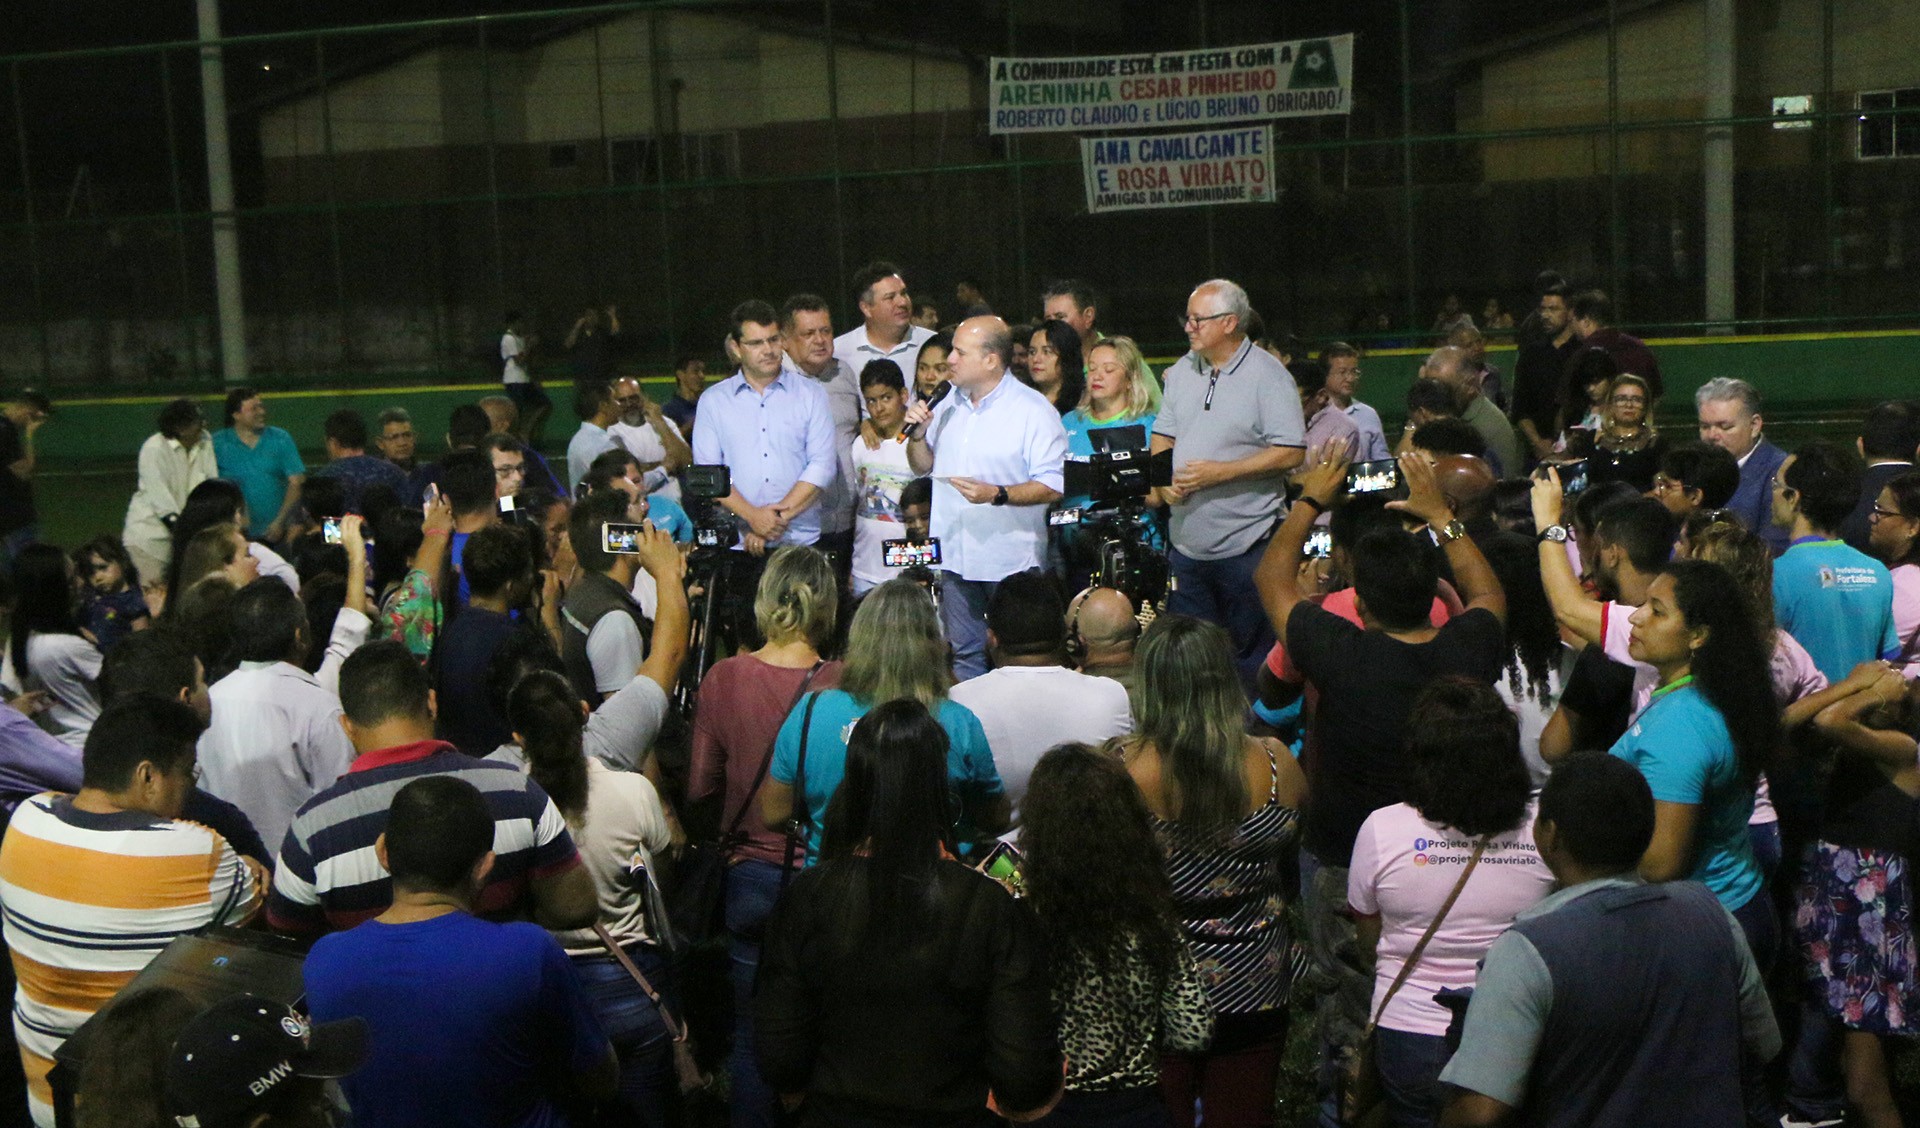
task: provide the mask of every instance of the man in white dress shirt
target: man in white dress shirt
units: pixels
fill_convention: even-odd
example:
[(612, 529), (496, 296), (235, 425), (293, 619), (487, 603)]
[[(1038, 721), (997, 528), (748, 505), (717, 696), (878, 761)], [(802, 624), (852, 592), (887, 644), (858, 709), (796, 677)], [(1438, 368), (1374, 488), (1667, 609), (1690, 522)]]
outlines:
[(1008, 575), (1043, 568), (1047, 549), (1047, 508), (1062, 496), (1066, 435), (1057, 411), (1040, 393), (1011, 377), (1012, 335), (1005, 322), (994, 316), (969, 318), (956, 330), (950, 358), (952, 391), (933, 412), (918, 402), (907, 410), (906, 421), (914, 436), (908, 446), (909, 463), (916, 474), (933, 474), (932, 534), (941, 543), (941, 594), (948, 639), (954, 650), (956, 679), (963, 680), (986, 672), (986, 610), (996, 585)]
[(851, 287), (864, 322), (833, 340), (833, 354), (855, 385), (869, 360), (885, 358), (895, 361), (904, 372), (913, 372), (920, 347), (935, 334), (930, 330), (912, 324), (913, 302), (899, 267), (888, 261), (875, 261), (856, 273)]

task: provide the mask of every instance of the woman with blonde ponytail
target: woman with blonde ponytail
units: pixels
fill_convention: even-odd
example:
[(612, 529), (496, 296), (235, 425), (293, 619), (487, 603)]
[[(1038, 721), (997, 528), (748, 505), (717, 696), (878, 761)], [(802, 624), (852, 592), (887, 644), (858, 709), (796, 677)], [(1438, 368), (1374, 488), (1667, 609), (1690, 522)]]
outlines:
[(814, 547), (786, 546), (773, 552), (763, 572), (754, 600), (755, 619), (766, 644), (756, 651), (734, 655), (714, 664), (702, 680), (695, 717), (689, 787), (690, 803), (720, 795), (719, 824), (728, 861), (724, 919), (730, 935), (736, 1028), (730, 1071), (736, 1124), (742, 1109), (753, 1109), (758, 1122), (772, 1123), (775, 1099), (760, 1078), (752, 1052), (752, 996), (764, 924), (780, 891), (786, 838), (764, 826), (757, 814), (773, 742), (793, 703), (805, 693), (838, 686), (842, 663), (822, 659), (834, 635), (838, 610), (838, 582), (830, 561)]

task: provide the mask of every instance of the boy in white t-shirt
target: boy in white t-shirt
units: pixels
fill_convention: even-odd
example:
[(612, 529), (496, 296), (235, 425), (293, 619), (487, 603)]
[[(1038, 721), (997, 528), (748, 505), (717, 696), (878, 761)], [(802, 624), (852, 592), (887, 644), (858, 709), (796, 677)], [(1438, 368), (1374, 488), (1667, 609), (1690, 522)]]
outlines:
[(538, 446), (542, 428), (552, 409), (551, 401), (538, 382), (532, 377), (529, 365), (529, 343), (523, 332), (522, 318), (518, 311), (509, 311), (506, 316), (506, 324), (500, 344), (503, 389), (518, 411), (517, 437), (530, 444)]
[(906, 386), (903, 372), (896, 363), (883, 358), (870, 361), (861, 374), (861, 390), (867, 414), (880, 440), (876, 448), (870, 449), (864, 436), (856, 435), (851, 442), (855, 507), (854, 550), (851, 571), (852, 592), (856, 597), (900, 574), (901, 569), (887, 567), (883, 561), (882, 542), (908, 536), (901, 505), (901, 492), (915, 476), (908, 463), (905, 443), (901, 439), (906, 403)]

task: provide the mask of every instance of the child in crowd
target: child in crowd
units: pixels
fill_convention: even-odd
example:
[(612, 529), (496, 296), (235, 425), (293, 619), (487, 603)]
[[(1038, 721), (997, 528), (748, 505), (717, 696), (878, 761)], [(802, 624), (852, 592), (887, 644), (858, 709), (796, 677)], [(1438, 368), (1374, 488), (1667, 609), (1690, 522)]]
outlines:
[(851, 574), (852, 592), (856, 597), (901, 574), (902, 568), (886, 565), (883, 544), (889, 540), (909, 538), (902, 512), (902, 491), (915, 477), (908, 463), (905, 443), (901, 440), (907, 396), (904, 373), (897, 364), (884, 358), (871, 361), (861, 373), (862, 393), (868, 416), (880, 442), (871, 448), (862, 435), (852, 439), (852, 459), (854, 468), (855, 536)]
[(131, 632), (149, 627), (151, 619), (137, 570), (120, 539), (111, 535), (101, 535), (83, 545), (74, 555), (75, 572), (82, 590), (83, 628), (103, 653)]

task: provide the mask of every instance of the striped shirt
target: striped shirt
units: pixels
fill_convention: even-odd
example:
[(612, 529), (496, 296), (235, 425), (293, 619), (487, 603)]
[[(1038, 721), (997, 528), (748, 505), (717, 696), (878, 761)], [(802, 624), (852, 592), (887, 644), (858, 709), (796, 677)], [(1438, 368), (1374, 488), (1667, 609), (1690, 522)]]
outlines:
[(376, 856), (375, 843), (384, 831), (393, 796), (410, 781), (427, 775), (448, 775), (465, 780), (480, 791), (495, 816), (495, 863), (475, 906), (475, 915), (500, 922), (521, 918), (532, 880), (564, 872), (582, 863), (562, 816), (541, 787), (511, 765), (473, 758), (440, 741), (424, 741), (362, 754), (337, 782), (312, 797), (297, 811), (280, 850), (267, 907), (268, 924), (277, 931), (302, 937), (351, 928), (386, 911), (392, 900), (390, 877)]
[(18, 982), (14, 1012), (15, 1032), (29, 1084), (29, 1104), (37, 1125), (53, 1125), (48, 1073), (57, 1048), (177, 937), (209, 925), (239, 925), (251, 919), (260, 908), (266, 878), (258, 864), (237, 854), (220, 834), (202, 825), (131, 810), (105, 814), (76, 810), (71, 797), (47, 792), (20, 804), (0, 848), (0, 905), (4, 910), (4, 933)]

